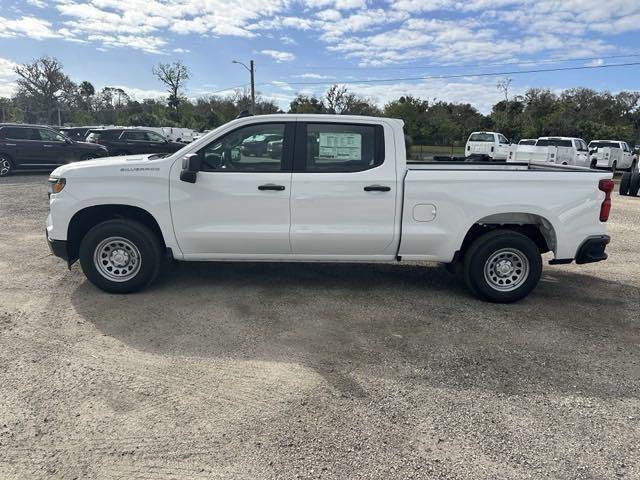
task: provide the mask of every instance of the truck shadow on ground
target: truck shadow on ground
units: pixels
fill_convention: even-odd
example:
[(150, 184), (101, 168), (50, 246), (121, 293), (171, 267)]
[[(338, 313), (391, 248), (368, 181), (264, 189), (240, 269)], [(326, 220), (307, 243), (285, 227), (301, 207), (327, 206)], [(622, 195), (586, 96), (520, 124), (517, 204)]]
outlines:
[(135, 349), (164, 355), (214, 357), (242, 360), (297, 363), (315, 370), (344, 395), (366, 397), (367, 393), (355, 379), (362, 374), (408, 380), (432, 387), (489, 390), (511, 395), (552, 392), (605, 397), (636, 396), (638, 392), (628, 386), (638, 382), (617, 382), (615, 378), (639, 379), (636, 357), (640, 334), (638, 288), (560, 269), (545, 269), (540, 286), (527, 299), (512, 305), (489, 304), (472, 298), (458, 279), (438, 267), (415, 265), (223, 263), (184, 263), (153, 287), (139, 294), (122, 296), (105, 294), (85, 280), (73, 293), (71, 301), (77, 312), (104, 333)]

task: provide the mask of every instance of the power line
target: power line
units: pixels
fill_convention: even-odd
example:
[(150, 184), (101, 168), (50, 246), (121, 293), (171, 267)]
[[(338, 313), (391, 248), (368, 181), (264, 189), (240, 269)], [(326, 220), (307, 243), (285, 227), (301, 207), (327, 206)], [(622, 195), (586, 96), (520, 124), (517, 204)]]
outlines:
[[(310, 85), (352, 84), (370, 83), (368, 84), (402, 81), (414, 81), (434, 79), (444, 79), (474, 77), (485, 77), (537, 73), (599, 69), (619, 67), (638, 66), (640, 62), (632, 62), (628, 63), (620, 63), (616, 64), (569, 67), (563, 67), (543, 69), (518, 70), (512, 71), (470, 73), (447, 75), (436, 75), (412, 77), (401, 77), (381, 79), (345, 80), (336, 80), (312, 82), (290, 82), (282, 81), (290, 85), (297, 85), (301, 86)], [(268, 83), (264, 83), (260, 85), (271, 85)]]
[(470, 67), (522, 65), (548, 64), (553, 63), (561, 63), (579, 61), (589, 61), (614, 59), (636, 57), (640, 57), (640, 53), (629, 53), (631, 54), (588, 57), (575, 57), (553, 58), (534, 60), (516, 60), (508, 62), (476, 63), (451, 64), (434, 62), (426, 64), (409, 66), (410, 65), (361, 66), (344, 67), (338, 66), (334, 67), (326, 66), (316, 66), (274, 65), (264, 65), (263, 68), (277, 68), (317, 70), (409, 70), (431, 68), (461, 68)]

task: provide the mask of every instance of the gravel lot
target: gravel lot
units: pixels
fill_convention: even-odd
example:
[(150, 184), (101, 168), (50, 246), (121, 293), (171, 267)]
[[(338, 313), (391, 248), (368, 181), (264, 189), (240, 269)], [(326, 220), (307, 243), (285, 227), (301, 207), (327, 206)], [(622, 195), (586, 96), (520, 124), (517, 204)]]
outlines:
[(0, 179), (0, 479), (60, 478), (121, 479), (197, 479), (390, 478), (505, 479), (536, 478), (571, 479), (640, 478), (640, 198), (615, 197), (610, 229), (613, 238), (608, 262), (583, 266), (545, 266), (542, 283), (531, 296), (515, 305), (493, 305), (476, 300), (439, 266), (427, 265), (180, 264), (173, 273), (143, 293), (127, 296), (106, 295), (87, 282), (76, 264), (69, 272), (63, 262), (50, 255), (43, 234), (47, 209), (46, 174), (29, 174)]

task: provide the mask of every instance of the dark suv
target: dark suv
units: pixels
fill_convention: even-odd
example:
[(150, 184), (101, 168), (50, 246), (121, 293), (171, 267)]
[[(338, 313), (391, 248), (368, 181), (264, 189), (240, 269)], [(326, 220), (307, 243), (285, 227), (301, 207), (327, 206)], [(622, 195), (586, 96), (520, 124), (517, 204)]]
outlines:
[(50, 169), (73, 161), (104, 157), (108, 156), (107, 150), (102, 146), (81, 142), (74, 142), (64, 135), (51, 128), (34, 125), (12, 124), (0, 124), (0, 176), (5, 176), (15, 169)]
[(119, 128), (121, 129), (100, 129), (90, 130), (86, 138), (87, 142), (92, 142), (106, 147), (111, 155), (147, 154), (166, 153), (173, 153), (184, 147), (184, 143), (173, 142), (154, 132), (149, 130)]

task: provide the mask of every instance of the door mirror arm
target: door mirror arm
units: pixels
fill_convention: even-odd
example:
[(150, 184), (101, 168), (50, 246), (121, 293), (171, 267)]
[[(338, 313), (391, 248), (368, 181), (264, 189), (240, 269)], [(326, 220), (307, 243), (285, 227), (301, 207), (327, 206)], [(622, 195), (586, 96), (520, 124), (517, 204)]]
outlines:
[(197, 178), (197, 172), (199, 172), (201, 168), (202, 162), (200, 155), (193, 153), (185, 156), (182, 160), (182, 170), (180, 174), (180, 180), (189, 183), (195, 183)]

